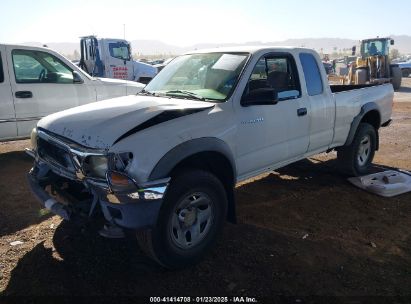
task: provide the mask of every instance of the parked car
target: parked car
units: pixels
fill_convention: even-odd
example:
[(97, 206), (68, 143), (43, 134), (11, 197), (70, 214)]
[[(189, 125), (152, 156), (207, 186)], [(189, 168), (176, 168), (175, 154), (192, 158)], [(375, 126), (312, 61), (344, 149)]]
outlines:
[(409, 61), (397, 63), (401, 70), (403, 78), (404, 77), (408, 77), (411, 73), (411, 60), (409, 60)]
[[(237, 183), (321, 152), (335, 150), (343, 171), (351, 176), (367, 173), (378, 146), (378, 130), (390, 123), (393, 99), (393, 88), (391, 84), (373, 85), (339, 85), (330, 87), (319, 56), (315, 51), (303, 48), (270, 48), (234, 47), (189, 53), (175, 58), (136, 96), (130, 96), (86, 105), (57, 113), (42, 119), (32, 133), (34, 166), (29, 175), (30, 186), (43, 205), (68, 220), (84, 215), (103, 216), (107, 223), (100, 232), (105, 237), (121, 237), (124, 230), (135, 231), (141, 247), (156, 261), (167, 268), (179, 268), (198, 262), (213, 246), (222, 229), (225, 219), (235, 221), (235, 209), (234, 188)], [(49, 193), (50, 186), (59, 196), (68, 198), (63, 204)], [(103, 212), (95, 212), (96, 207)]]
[(156, 70), (160, 71), (168, 64), (174, 59), (174, 57), (170, 57), (172, 58), (169, 58), (165, 60), (161, 63), (160, 63), (153, 65), (158, 69)]
[(132, 95), (142, 90), (143, 84), (130, 81), (100, 78), (94, 78), (90, 76), (66, 58), (51, 49), (17, 45), (10, 45), (0, 44), (0, 141), (28, 138), (32, 129), (42, 117), (66, 109), (95, 101), (121, 96)]

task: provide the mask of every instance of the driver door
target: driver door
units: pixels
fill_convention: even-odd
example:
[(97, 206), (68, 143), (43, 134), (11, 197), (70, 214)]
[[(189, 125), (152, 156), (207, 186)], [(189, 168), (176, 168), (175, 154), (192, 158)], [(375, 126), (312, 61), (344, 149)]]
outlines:
[(61, 60), (52, 54), (45, 51), (19, 46), (18, 48), (8, 47), (8, 61), (10, 66), (10, 80), (14, 101), (18, 133), (17, 136), (28, 136), (38, 120), (47, 115), (95, 100), (95, 93), (89, 89), (85, 83), (79, 84), (74, 84), (72, 70)]
[(250, 76), (244, 92), (243, 97), (255, 90), (270, 88), (276, 92), (278, 98), (270, 104), (254, 104), (243, 105), (239, 101), (236, 105), (238, 132), (237, 159), (237, 170), (241, 179), (267, 169), (276, 167), (295, 159), (302, 157), (309, 147), (309, 128), (310, 122), (309, 107), (303, 97), (295, 61), (291, 54), (281, 53), (282, 54), (270, 53), (259, 59)]

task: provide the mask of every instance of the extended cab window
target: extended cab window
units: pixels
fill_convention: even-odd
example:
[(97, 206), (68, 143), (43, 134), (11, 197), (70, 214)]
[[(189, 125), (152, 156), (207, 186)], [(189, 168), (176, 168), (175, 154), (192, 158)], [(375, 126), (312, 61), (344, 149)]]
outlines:
[(308, 95), (312, 96), (322, 94), (323, 90), (323, 85), (319, 68), (317, 62), (315, 58), (312, 54), (306, 53), (302, 53), (299, 55), (301, 62), (305, 78), (308, 94)]
[(4, 76), (3, 67), (1, 55), (1, 51), (0, 54), (0, 83), (4, 82)]
[(301, 91), (295, 61), (291, 55), (277, 55), (273, 56), (265, 56), (259, 60), (254, 68), (248, 83), (248, 90), (251, 91), (263, 88), (273, 88), (277, 92), (279, 100), (293, 99), (301, 96)]
[(73, 84), (73, 71), (68, 67), (58, 58), (46, 52), (29, 50), (16, 49), (12, 51), (13, 66), (15, 77), (17, 83), (69, 83)]

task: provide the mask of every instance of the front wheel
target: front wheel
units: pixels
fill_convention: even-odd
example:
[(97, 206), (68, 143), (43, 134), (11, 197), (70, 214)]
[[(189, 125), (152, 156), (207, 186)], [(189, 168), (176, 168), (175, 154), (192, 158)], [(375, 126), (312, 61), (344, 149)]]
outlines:
[(398, 67), (392, 67), (391, 71), (392, 77), (392, 84), (395, 91), (399, 90), (401, 86), (402, 78), (402, 72), (400, 68)]
[(345, 173), (352, 176), (357, 176), (365, 174), (369, 171), (375, 152), (377, 144), (377, 134), (375, 128), (371, 125), (367, 123), (360, 123), (352, 143), (348, 146), (341, 147), (337, 152), (337, 158), (339, 162), (341, 170)]
[(190, 170), (182, 173), (173, 178), (160, 211), (157, 225), (151, 230), (137, 232), (137, 238), (141, 248), (152, 258), (165, 267), (172, 269), (182, 268), (197, 263), (212, 248), (222, 229), (225, 219), (227, 207), (227, 198), (225, 190), (219, 179), (214, 175), (206, 171), (198, 170)]

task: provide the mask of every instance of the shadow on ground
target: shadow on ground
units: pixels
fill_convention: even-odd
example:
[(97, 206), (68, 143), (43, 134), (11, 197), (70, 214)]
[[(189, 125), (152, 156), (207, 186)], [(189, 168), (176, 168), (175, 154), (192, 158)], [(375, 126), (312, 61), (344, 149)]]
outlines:
[[(286, 295), (410, 295), (411, 277), (411, 238), (409, 227), (411, 210), (409, 194), (393, 199), (383, 199), (357, 189), (346, 182), (344, 177), (334, 174), (335, 161), (324, 162), (307, 160), (285, 168), (237, 188), (239, 225), (227, 224), (219, 244), (202, 263), (187, 269), (173, 272), (164, 270), (143, 255), (133, 239), (109, 240), (98, 237), (93, 226), (88, 232), (64, 222), (56, 229), (53, 240), (54, 249), (48, 248), (44, 242), (39, 243), (21, 258), (11, 274), (11, 278), (4, 295), (107, 295), (111, 296), (160, 295), (246, 295), (253, 296)], [(382, 212), (386, 216), (381, 219)]]

